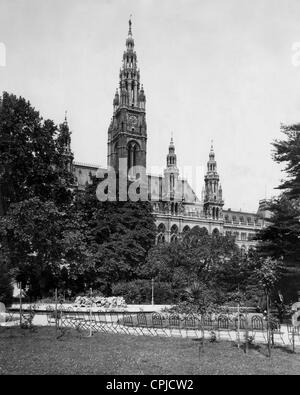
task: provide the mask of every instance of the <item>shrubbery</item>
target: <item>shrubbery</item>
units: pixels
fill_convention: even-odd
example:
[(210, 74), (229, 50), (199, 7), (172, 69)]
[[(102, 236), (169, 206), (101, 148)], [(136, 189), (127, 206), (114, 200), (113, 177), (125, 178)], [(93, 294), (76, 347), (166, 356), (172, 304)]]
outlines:
[(7, 305), (11, 304), (12, 300), (13, 294), (12, 280), (10, 275), (9, 274), (6, 263), (0, 260), (0, 302), (5, 303), (3, 304)]
[[(126, 303), (141, 304), (151, 304), (152, 292), (151, 280), (138, 279), (128, 282), (124, 282), (113, 285), (112, 290), (112, 294), (116, 296), (124, 296)], [(172, 288), (170, 283), (164, 282), (159, 282), (154, 284), (154, 298), (155, 304), (173, 304), (177, 296), (176, 293)]]

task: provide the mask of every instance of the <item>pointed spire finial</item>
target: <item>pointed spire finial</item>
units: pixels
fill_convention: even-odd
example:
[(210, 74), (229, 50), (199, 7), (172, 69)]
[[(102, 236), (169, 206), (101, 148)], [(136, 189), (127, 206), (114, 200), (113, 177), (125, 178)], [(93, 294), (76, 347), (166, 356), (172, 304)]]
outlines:
[(211, 150), (212, 152), (214, 148), (213, 147), (213, 138), (211, 141)]
[(173, 131), (171, 131), (171, 143), (173, 143)]
[(131, 17), (132, 19), (132, 14), (130, 14), (129, 23), (129, 30), (128, 35), (132, 35), (131, 27), (132, 25)]
[(64, 120), (66, 124), (67, 122), (67, 110), (65, 110), (65, 115)]

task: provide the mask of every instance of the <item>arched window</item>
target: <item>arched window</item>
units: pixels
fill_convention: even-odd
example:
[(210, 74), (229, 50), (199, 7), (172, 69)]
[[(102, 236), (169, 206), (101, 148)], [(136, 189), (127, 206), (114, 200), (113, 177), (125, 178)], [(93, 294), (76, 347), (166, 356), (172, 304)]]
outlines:
[(193, 231), (191, 232), (197, 234), (201, 236), (208, 235), (208, 231), (207, 228), (203, 227), (201, 228), (197, 225), (193, 227), (191, 231)]
[(175, 203), (175, 215), (178, 215), (178, 203)]
[(160, 243), (164, 243), (165, 241), (165, 234), (166, 228), (164, 224), (162, 223), (161, 222), (157, 228), (158, 233), (157, 237), (157, 241), (158, 245)]
[(182, 232), (185, 233), (186, 233), (190, 231), (190, 227), (187, 225), (185, 226), (184, 227)]
[(171, 243), (176, 243), (178, 241), (178, 237), (177, 234), (173, 234), (172, 236), (171, 234), (171, 240), (170, 238)]
[(219, 236), (220, 233), (218, 229), (216, 228), (215, 228), (212, 233), (213, 236)]
[(174, 174), (170, 174), (170, 190), (173, 191), (174, 189)]
[(161, 233), (165, 233), (166, 228), (164, 224), (163, 223), (160, 223), (159, 227), (158, 225), (158, 232)]
[(171, 205), (171, 214), (174, 215), (174, 202), (172, 202)]
[(137, 151), (139, 150), (139, 146), (137, 142), (133, 141), (132, 141), (128, 144), (127, 149), (128, 167), (128, 171), (131, 176), (133, 176), (133, 169), (131, 169), (137, 165)]
[(163, 234), (159, 234), (157, 238), (157, 243), (160, 244), (165, 242), (165, 235)]
[(171, 234), (177, 234), (178, 232), (178, 228), (176, 224), (174, 224), (173, 226), (172, 224), (171, 230)]

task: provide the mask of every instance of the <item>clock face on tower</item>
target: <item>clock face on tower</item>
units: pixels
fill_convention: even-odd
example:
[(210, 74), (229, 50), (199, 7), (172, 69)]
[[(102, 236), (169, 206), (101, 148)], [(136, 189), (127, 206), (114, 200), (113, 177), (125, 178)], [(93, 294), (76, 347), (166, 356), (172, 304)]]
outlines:
[(130, 124), (135, 126), (136, 124), (137, 126), (137, 121), (138, 121), (136, 116), (134, 115), (129, 115), (128, 119)]

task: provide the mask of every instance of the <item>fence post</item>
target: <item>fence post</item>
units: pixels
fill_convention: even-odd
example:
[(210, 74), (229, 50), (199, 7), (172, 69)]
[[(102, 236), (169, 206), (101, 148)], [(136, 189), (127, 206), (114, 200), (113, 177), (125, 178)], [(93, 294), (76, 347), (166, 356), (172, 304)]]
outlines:
[(57, 287), (55, 290), (55, 320), (56, 332), (58, 328), (58, 319), (57, 312), (58, 314), (57, 307)]
[(237, 328), (237, 336), (238, 344), (238, 348), (240, 348), (240, 304), (238, 301), (238, 313)]
[(294, 354), (295, 352), (295, 329), (293, 325), (292, 327), (292, 350)]
[(20, 327), (22, 327), (22, 285), (20, 282), (20, 295), (19, 293), (20, 301)]
[(267, 331), (268, 349), (268, 356), (271, 357), (271, 349), (270, 340), (271, 335), (270, 330), (270, 316), (269, 299), (269, 294), (268, 291), (266, 296), (267, 298)]
[(90, 316), (90, 331), (89, 335), (91, 338), (92, 334), (92, 288), (90, 288), (90, 312), (89, 310)]
[(248, 322), (248, 315), (249, 314), (245, 313), (246, 318), (245, 319), (245, 351), (246, 355), (248, 351), (248, 345), (249, 347), (248, 342), (249, 335)]
[(151, 304), (154, 305), (154, 278), (152, 278), (151, 281), (151, 287), (152, 293)]

